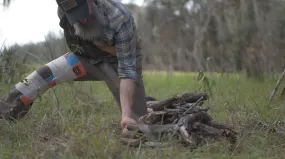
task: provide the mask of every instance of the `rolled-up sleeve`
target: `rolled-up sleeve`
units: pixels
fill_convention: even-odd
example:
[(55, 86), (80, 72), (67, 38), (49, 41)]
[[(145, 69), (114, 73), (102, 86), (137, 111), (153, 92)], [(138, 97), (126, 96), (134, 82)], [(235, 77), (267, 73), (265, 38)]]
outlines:
[(126, 78), (134, 80), (136, 80), (137, 75), (136, 68), (136, 34), (135, 25), (131, 18), (128, 19), (130, 20), (125, 21), (121, 26), (121, 27), (117, 29), (114, 39), (115, 39), (115, 44), (117, 52), (118, 64), (118, 70), (119, 78)]

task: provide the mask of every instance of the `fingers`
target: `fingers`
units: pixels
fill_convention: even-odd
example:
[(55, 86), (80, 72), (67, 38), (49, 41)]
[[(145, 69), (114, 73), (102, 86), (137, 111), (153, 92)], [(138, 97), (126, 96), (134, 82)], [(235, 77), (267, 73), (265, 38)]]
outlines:
[(121, 122), (121, 128), (122, 130), (126, 129), (127, 131), (127, 125), (130, 124), (136, 124), (137, 123), (134, 119), (130, 118), (123, 118)]
[(123, 134), (127, 134), (128, 133), (128, 129), (126, 127), (124, 128), (123, 128), (122, 132)]

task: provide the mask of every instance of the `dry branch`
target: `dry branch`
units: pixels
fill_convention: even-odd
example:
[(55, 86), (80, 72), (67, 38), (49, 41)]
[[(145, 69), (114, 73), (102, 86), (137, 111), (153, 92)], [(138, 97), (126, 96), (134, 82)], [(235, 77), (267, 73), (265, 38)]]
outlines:
[(155, 102), (151, 101), (152, 104), (148, 104), (148, 108), (150, 108), (154, 111), (164, 110), (162, 109), (167, 108), (168, 108), (176, 106), (181, 106), (187, 103), (193, 103), (200, 99), (203, 101), (208, 99), (208, 94), (206, 93), (187, 93), (183, 94), (181, 96), (177, 95), (174, 96), (158, 102)]
[(274, 97), (278, 89), (280, 84), (283, 80), (285, 76), (285, 68), (281, 76), (278, 80), (275, 87), (272, 92), (270, 98), (268, 102), (268, 106)]
[(177, 100), (178, 97), (174, 96), (176, 97), (169, 98), (160, 102), (149, 105), (148, 104), (148, 108), (152, 108), (154, 111), (161, 110), (165, 107), (167, 107), (173, 103), (173, 102)]
[(122, 143), (128, 143), (133, 146), (136, 144), (143, 144), (144, 146), (155, 147), (155, 145), (168, 145), (163, 142), (164, 138), (167, 140), (174, 140), (178, 143), (182, 143), (188, 146), (192, 147), (196, 147), (200, 144), (207, 138), (218, 139), (225, 138), (229, 140), (232, 144), (236, 142), (236, 132), (231, 129), (228, 125), (222, 124), (215, 121), (212, 118), (208, 113), (209, 107), (202, 107), (202, 102), (208, 99), (208, 95), (205, 93), (187, 93), (180, 95), (176, 95), (167, 99), (160, 101), (151, 101), (147, 102), (148, 108), (152, 111), (150, 111), (139, 119), (140, 123), (135, 125), (128, 125), (127, 128), (129, 131), (133, 131), (141, 134), (145, 137), (141, 138), (131, 139), (122, 139)]

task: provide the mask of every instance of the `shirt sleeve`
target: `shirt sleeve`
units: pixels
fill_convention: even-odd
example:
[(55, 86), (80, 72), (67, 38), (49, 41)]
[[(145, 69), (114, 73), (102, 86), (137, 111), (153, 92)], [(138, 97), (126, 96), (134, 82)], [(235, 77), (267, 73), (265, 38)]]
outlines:
[(118, 63), (118, 70), (119, 78), (126, 78), (134, 80), (136, 80), (137, 75), (136, 68), (136, 34), (135, 25), (131, 18), (130, 18), (122, 24), (120, 28), (116, 30), (115, 37), (115, 44), (117, 53)]

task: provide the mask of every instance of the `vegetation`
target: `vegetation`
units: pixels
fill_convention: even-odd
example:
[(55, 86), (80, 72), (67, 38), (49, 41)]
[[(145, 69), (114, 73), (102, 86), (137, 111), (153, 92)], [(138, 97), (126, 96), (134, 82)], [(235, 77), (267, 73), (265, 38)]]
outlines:
[(2, 0), (2, 5), (5, 7), (9, 7), (9, 6), (11, 2), (11, 0)]
[[(267, 101), (271, 90), (274, 86), (275, 80), (269, 79), (263, 82), (249, 81), (244, 76), (236, 74), (223, 75), (219, 74), (208, 74), (204, 75), (217, 83), (211, 87), (213, 93), (206, 105), (210, 106), (211, 110), (211, 115), (220, 122), (231, 124), (239, 133), (237, 146), (232, 153), (228, 151), (228, 142), (224, 141), (210, 143), (196, 149), (192, 150), (175, 145), (164, 149), (136, 148), (129, 148), (120, 144), (119, 139), (120, 135), (118, 107), (104, 83), (96, 82), (66, 84), (58, 86), (49, 90), (46, 94), (36, 101), (30, 112), (24, 119), (17, 123), (0, 122), (1, 128), (1, 141), (0, 158), (15, 158), (102, 158), (187, 158), (191, 157), (196, 158), (280, 158), (284, 157), (284, 131), (276, 132), (270, 131), (273, 126), (275, 121), (282, 121), (285, 111), (282, 101), (275, 100), (269, 107)], [(170, 74), (165, 72), (159, 73), (144, 72), (147, 94), (155, 97), (160, 100), (167, 98), (178, 92), (182, 93), (192, 91), (202, 90), (206, 87), (197, 80), (197, 73), (176, 73)], [(1, 94), (5, 93), (9, 85), (1, 85)], [(91, 95), (87, 97), (84, 93)], [(76, 92), (81, 91), (81, 95)], [(261, 126), (260, 123), (266, 123)]]
[[(37, 99), (28, 115), (19, 122), (15, 123), (0, 121), (0, 159), (17, 158), (59, 158), (63, 159), (88, 158), (217, 158), (284, 158), (284, 134), (285, 130), (274, 128), (283, 124), (285, 110), (284, 101), (280, 100), (279, 95), (268, 105), (269, 96), (281, 72), (284, 68), (285, 59), (284, 50), (284, 20), (285, 2), (277, 0), (266, 0), (262, 1), (252, 0), (192, 0), (188, 1), (166, 0), (162, 1), (148, 1), (148, 5), (143, 8), (132, 5), (128, 5), (134, 13), (143, 42), (144, 55), (144, 76), (147, 94), (161, 100), (177, 94), (202, 90), (210, 93), (210, 98), (205, 104), (210, 106), (212, 116), (219, 121), (233, 125), (238, 133), (238, 146), (232, 152), (228, 151), (228, 142), (221, 141), (207, 144), (194, 150), (176, 145), (163, 149), (131, 148), (120, 144), (119, 109), (107, 88), (103, 82), (84, 82), (66, 83), (49, 90), (42, 96)], [(0, 95), (4, 94), (16, 83), (39, 66), (63, 54), (68, 51), (63, 37), (57, 38), (51, 33), (46, 36), (46, 41), (22, 46), (17, 45), (7, 48), (3, 45), (0, 49)], [(192, 5), (192, 10), (185, 9), (185, 4)], [(6, 0), (2, 4), (8, 4)]]
[[(137, 23), (143, 39), (144, 40), (145, 60), (149, 68), (185, 71), (195, 71), (199, 70), (203, 71), (232, 72), (245, 72), (249, 78), (261, 79), (265, 76), (273, 72), (279, 72), (283, 70), (285, 57), (283, 52), (284, 50), (284, 20), (283, 16), (285, 10), (284, 6), (285, 2), (277, 0), (192, 0), (174, 0), (166, 0), (162, 1), (150, 1), (146, 7), (139, 10)], [(191, 9), (186, 8), (191, 5)]]

